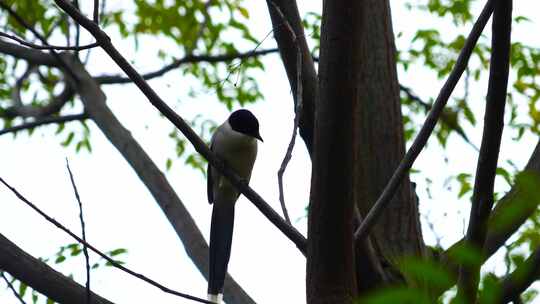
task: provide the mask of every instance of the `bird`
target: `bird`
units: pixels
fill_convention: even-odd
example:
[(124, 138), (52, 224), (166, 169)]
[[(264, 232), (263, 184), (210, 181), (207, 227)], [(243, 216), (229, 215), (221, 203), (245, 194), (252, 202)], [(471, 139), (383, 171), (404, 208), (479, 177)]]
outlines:
[[(207, 190), (208, 202), (213, 205), (210, 233), (208, 286), (208, 300), (217, 303), (222, 303), (224, 281), (230, 257), (234, 222), (234, 207), (240, 193), (230, 182), (226, 177), (221, 174), (209, 164), (207, 170)], [(257, 153), (257, 140), (264, 142), (259, 132), (259, 124), (257, 119), (249, 110), (241, 109), (232, 113), (225, 122), (216, 129), (211, 139), (210, 148), (220, 160), (224, 161), (241, 179), (248, 183), (250, 179)]]

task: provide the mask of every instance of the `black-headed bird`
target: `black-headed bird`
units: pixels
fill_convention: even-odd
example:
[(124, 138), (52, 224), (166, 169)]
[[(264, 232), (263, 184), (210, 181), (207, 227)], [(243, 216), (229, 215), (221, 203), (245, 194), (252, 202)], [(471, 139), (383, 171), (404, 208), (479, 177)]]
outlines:
[[(209, 165), (207, 171), (207, 193), (209, 203), (213, 205), (210, 236), (208, 294), (208, 300), (221, 304), (224, 281), (230, 256), (234, 221), (234, 207), (240, 193), (230, 182), (226, 177), (222, 175)], [(244, 181), (249, 182), (257, 152), (257, 139), (262, 141), (259, 131), (259, 124), (257, 118), (248, 110), (242, 109), (233, 112), (225, 122), (217, 128), (211, 139), (210, 149), (234, 171)]]

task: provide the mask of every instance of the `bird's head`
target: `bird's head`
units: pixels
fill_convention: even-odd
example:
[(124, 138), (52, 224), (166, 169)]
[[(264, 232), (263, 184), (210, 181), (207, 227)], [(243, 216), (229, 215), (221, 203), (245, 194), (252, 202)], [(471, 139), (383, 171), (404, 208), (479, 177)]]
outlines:
[(250, 136), (263, 141), (262, 137), (260, 136), (259, 129), (259, 124), (257, 119), (249, 110), (241, 109), (234, 112), (229, 116), (228, 120), (229, 124), (234, 131)]

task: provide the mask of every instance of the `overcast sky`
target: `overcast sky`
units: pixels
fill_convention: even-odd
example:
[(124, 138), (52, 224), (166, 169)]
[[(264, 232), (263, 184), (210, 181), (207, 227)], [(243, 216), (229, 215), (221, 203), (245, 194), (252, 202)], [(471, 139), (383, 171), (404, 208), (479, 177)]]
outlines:
[[(128, 254), (122, 257), (129, 267), (173, 289), (206, 298), (206, 282), (185, 254), (183, 246), (156, 203), (130, 167), (93, 124), (89, 122), (93, 152), (74, 153), (73, 147), (66, 149), (59, 144), (66, 136), (54, 137), (55, 127), (39, 128), (31, 137), (20, 133), (15, 140), (11, 135), (0, 137), (0, 176), (47, 213), (74, 231), (80, 232), (78, 210), (65, 166), (65, 157), (69, 158), (82, 199), (89, 242), (103, 251), (119, 248), (128, 248)], [(231, 274), (258, 303), (305, 303), (305, 258), (252, 204), (242, 197), (237, 204), (232, 255), (229, 268)], [(422, 153), (414, 167), (422, 172), (411, 176), (417, 182), (422, 214), (429, 218), (446, 247), (462, 237), (465, 223), (462, 215), (468, 215), (468, 201), (457, 199), (455, 187), (451, 193), (444, 185), (447, 176), (463, 171), (474, 173), (476, 164), (475, 151), (453, 135), (445, 153), (433, 138), (427, 150)], [(276, 175), (290, 138), (292, 127), (292, 99), (288, 82), (278, 55), (268, 55), (264, 59), (267, 70), (256, 75), (265, 99), (248, 107), (259, 119), (263, 138), (250, 185), (280, 213)], [(164, 170), (166, 159), (174, 155), (174, 143), (167, 137), (173, 127), (161, 118), (134, 85), (106, 86), (109, 105), (159, 166)], [(5, 189), (0, 187), (0, 232), (35, 257), (52, 257), (60, 246), (74, 241), (37, 215)], [(112, 268), (92, 271), (92, 287), (95, 292), (116, 303), (192, 303), (170, 295)], [(195, 100), (186, 97), (190, 83), (173, 72), (150, 84), (183, 118), (192, 119), (199, 113), (220, 123), (229, 115), (225, 106), (216, 104), (210, 91)], [(184, 167), (180, 159), (173, 166), (167, 177), (207, 238), (212, 210), (206, 199), (206, 181), (200, 172)], [(290, 214), (296, 227), (305, 235), (306, 229), (305, 207), (308, 202), (311, 165), (303, 143), (299, 140), (285, 175), (286, 199)], [(432, 27), (438, 20), (406, 11), (400, 1), (393, 1), (394, 31), (405, 33), (398, 41), (398, 47), (406, 46), (414, 29)], [(405, 72), (400, 70), (400, 81), (411, 87), (423, 98), (435, 97), (442, 83), (429, 72), (416, 68)], [(538, 34), (538, 4), (534, 1), (515, 1), (515, 15), (528, 15), (534, 22), (515, 28), (515, 37), (539, 47)], [(113, 41), (126, 57), (134, 60), (139, 71), (150, 71), (160, 66), (158, 59), (148, 55), (157, 43), (168, 44), (163, 41), (142, 43), (139, 53), (134, 53), (130, 41), (123, 41), (113, 35)], [(506, 133), (501, 158), (511, 158), (520, 168), (525, 162), (537, 141), (529, 135), (518, 144), (509, 141)], [(248, 26), (260, 40), (270, 31), (271, 27), (264, 2), (248, 2), (251, 18)], [(103, 52), (96, 50), (88, 67), (93, 75), (119, 72)], [(84, 260), (82, 255), (54, 267), (66, 274), (73, 273), (77, 281), (84, 284)], [(479, 100), (472, 107), (482, 110), (486, 82), (472, 88), (470, 100)], [(17, 303), (4, 284), (0, 281), (0, 303)], [(319, 10), (320, 1), (300, 1), (302, 12)], [(478, 146), (480, 142), (482, 114), (479, 127), (469, 129), (471, 138)], [(435, 241), (434, 235), (424, 222), (425, 238), (432, 245)], [(425, 193), (425, 177), (432, 178), (431, 197)], [(270, 36), (260, 48), (272, 48), (275, 44)], [(66, 129), (80, 130), (78, 123), (67, 125)], [(498, 190), (505, 190), (505, 184), (498, 181)], [(110, 5), (122, 6), (122, 2), (108, 1)], [(448, 30), (452, 30), (450, 22), (442, 22)], [(479, 10), (477, 6), (472, 15), (478, 16)], [(96, 255), (91, 255), (92, 262), (97, 261)]]

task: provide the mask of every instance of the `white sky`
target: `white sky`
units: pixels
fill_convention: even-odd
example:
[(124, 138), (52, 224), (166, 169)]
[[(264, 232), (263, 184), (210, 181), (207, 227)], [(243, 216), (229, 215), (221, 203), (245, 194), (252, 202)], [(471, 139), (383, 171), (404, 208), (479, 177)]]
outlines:
[[(65, 157), (69, 158), (83, 202), (89, 242), (104, 251), (126, 247), (130, 252), (122, 257), (128, 267), (174, 289), (204, 298), (206, 294), (206, 282), (185, 254), (183, 246), (154, 200), (129, 166), (91, 122), (93, 153), (76, 153), (59, 145), (65, 136), (53, 137), (55, 127), (39, 128), (32, 137), (20, 133), (15, 140), (10, 136), (1, 136), (0, 176), (50, 215), (74, 231), (80, 232), (78, 211), (65, 166)], [(229, 272), (258, 303), (305, 303), (305, 259), (291, 243), (261, 215), (253, 205), (242, 197), (238, 202), (232, 254)], [(290, 90), (281, 62), (276, 54), (263, 58), (267, 70), (257, 78), (266, 100), (249, 107), (259, 119), (264, 143), (260, 145), (251, 186), (280, 213), (276, 175), (290, 138), (293, 117)], [(468, 215), (468, 201), (457, 200), (455, 187), (451, 193), (442, 186), (446, 177), (464, 171), (475, 173), (476, 152), (454, 135), (450, 138), (446, 164), (440, 147), (432, 139), (428, 149), (421, 154), (414, 168), (422, 171), (411, 178), (418, 183), (422, 213), (428, 215), (438, 234), (445, 236), (442, 241), (445, 246), (451, 244), (463, 235), (463, 215)], [(174, 155), (174, 144), (167, 138), (172, 126), (160, 117), (134, 85), (106, 86), (109, 105), (156, 163), (164, 170), (166, 159)], [(0, 232), (35, 257), (51, 257), (63, 245), (74, 242), (70, 238), (38, 216), (9, 192), (0, 188)], [(92, 271), (92, 287), (95, 292), (116, 303), (192, 303), (177, 297), (168, 295), (155, 288), (112, 268)], [(229, 115), (225, 107), (214, 103), (210, 93), (194, 101), (185, 97), (190, 84), (173, 72), (151, 83), (158, 93), (184, 117), (190, 119), (201, 113), (219, 123)], [(207, 238), (208, 237), (211, 211), (206, 199), (205, 180), (201, 173), (185, 167), (177, 160), (167, 177)], [(286, 199), (290, 214), (297, 228), (304, 234), (306, 230), (305, 207), (309, 197), (310, 163), (302, 141), (297, 141), (292, 160), (285, 174)], [(397, 45), (406, 45), (408, 35), (418, 27), (431, 28), (437, 19), (421, 17), (403, 9), (401, 1), (393, 1), (394, 31), (405, 33)], [(443, 81), (436, 80), (431, 73), (413, 68), (406, 73), (400, 71), (400, 80), (411, 87), (423, 98), (435, 97)], [(134, 55), (129, 41), (122, 42), (113, 36), (116, 45), (128, 59), (134, 59), (140, 71), (154, 70), (159, 64), (157, 59), (146, 55), (156, 44), (141, 44), (140, 54)], [(503, 159), (510, 157), (519, 167), (525, 163), (537, 140), (529, 137), (516, 144), (504, 138), (502, 154)], [(261, 40), (271, 28), (264, 2), (249, 3), (250, 21), (248, 25)], [(98, 49), (93, 55), (96, 60), (89, 68), (94, 75), (116, 73), (118, 68)], [(84, 283), (84, 261), (82, 256), (54, 267), (65, 274), (74, 273), (77, 282)], [(538, 22), (515, 28), (515, 37), (539, 47), (538, 35)], [(537, 20), (538, 5), (533, 1), (515, 1), (515, 15), (521, 14)], [(482, 110), (485, 87), (484, 83), (472, 89), (472, 100), (477, 97), (474, 109)], [(0, 282), (0, 303), (17, 303), (8, 290)], [(479, 146), (482, 120), (480, 114), (478, 127), (468, 129), (472, 140)], [(319, 9), (320, 1), (299, 1), (303, 12)], [(432, 198), (426, 197), (424, 177), (433, 179)], [(426, 239), (432, 244), (435, 238), (424, 226)], [(261, 47), (273, 47), (274, 39), (270, 38)], [(499, 189), (504, 189), (504, 183), (499, 183)], [(66, 129), (79, 127), (69, 124)]]

